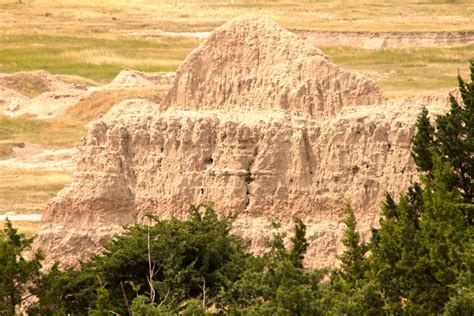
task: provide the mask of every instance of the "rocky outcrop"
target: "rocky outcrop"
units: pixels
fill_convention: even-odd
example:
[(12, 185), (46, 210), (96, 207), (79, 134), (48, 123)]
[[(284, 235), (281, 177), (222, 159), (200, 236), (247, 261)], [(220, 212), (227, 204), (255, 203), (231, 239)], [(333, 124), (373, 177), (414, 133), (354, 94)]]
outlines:
[(341, 108), (351, 105), (380, 103), (384, 98), (374, 82), (358, 75), (344, 70), (331, 62), (319, 49), (272, 22), (252, 17), (243, 17), (216, 29), (208, 39), (192, 52), (178, 70), (174, 84), (167, 96), (161, 104), (162, 110), (171, 107), (189, 110), (204, 110), (215, 109), (232, 111), (239, 110), (253, 111), (266, 110), (276, 110), (298, 115), (313, 117), (337, 113)]
[(92, 93), (88, 91), (77, 89), (68, 89), (65, 90), (45, 92), (38, 96), (30, 100), (18, 99), (10, 100), (4, 113), (7, 116), (15, 117), (25, 115), (32, 115), (39, 119), (47, 119), (63, 115), (68, 109), (87, 97)]
[[(101, 87), (94, 86), (92, 81), (79, 77), (52, 75), (44, 71), (18, 73), (9, 75), (0, 73), (0, 104), (5, 103), (4, 115), (14, 117), (27, 115), (40, 119), (52, 119), (67, 114), (71, 108), (76, 107), (84, 108), (85, 103), (91, 107), (90, 103), (100, 101), (106, 93), (110, 94), (109, 101), (118, 103), (117, 99), (130, 97), (125, 93), (136, 91), (139, 96), (141, 91), (152, 90), (163, 91), (174, 82), (175, 73), (171, 72), (161, 73), (147, 73), (126, 69), (119, 73), (111, 83)], [(24, 89), (35, 97), (29, 98), (18, 91)], [(1, 85), (6, 84), (17, 89), (17, 90)], [(25, 83), (23, 87), (20, 83)], [(81, 112), (77, 110), (71, 112)]]
[(117, 75), (113, 81), (104, 87), (105, 89), (109, 89), (146, 88), (152, 87), (158, 85), (169, 85), (173, 83), (175, 77), (175, 73), (171, 72), (165, 73), (146, 73), (138, 71), (128, 69), (124, 69)]
[(156, 112), (157, 108), (157, 104), (144, 99), (128, 99), (114, 105), (107, 113), (99, 119), (106, 122), (111, 122), (119, 120), (127, 121), (131, 120), (135, 117), (139, 117)]
[(273, 23), (253, 18), (241, 18), (224, 25), (190, 55), (178, 71), (175, 83), (162, 103), (145, 111), (125, 110), (142, 101), (121, 104), (122, 109), (91, 125), (88, 135), (84, 137), (76, 155), (77, 168), (72, 181), (49, 205), (44, 215), (35, 246), (44, 248), (50, 260), (59, 259), (64, 263), (73, 263), (100, 249), (100, 245), (121, 230), (121, 226), (142, 219), (148, 211), (162, 218), (185, 217), (191, 203), (213, 204), (218, 211), (238, 213), (234, 230), (247, 241), (251, 251), (263, 251), (272, 233), (271, 219), (282, 221), (284, 229), (290, 229), (293, 215), (301, 217), (307, 225), (309, 248), (306, 263), (308, 267), (334, 265), (344, 230), (341, 210), (345, 201), (350, 200), (356, 210), (361, 232), (366, 236), (377, 222), (378, 206), (386, 190), (395, 194), (404, 190), (415, 178), (415, 168), (410, 157), (410, 145), (417, 113), (426, 102), (439, 111), (445, 106), (446, 98), (416, 99), (388, 102), (372, 82), (342, 69), (331, 63), (320, 50), (313, 48)]

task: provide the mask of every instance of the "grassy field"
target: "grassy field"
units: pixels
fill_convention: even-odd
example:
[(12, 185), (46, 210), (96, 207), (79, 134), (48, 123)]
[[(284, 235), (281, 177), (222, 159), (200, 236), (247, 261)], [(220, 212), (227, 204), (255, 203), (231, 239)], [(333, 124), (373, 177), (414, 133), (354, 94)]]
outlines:
[(90, 37), (82, 37), (39, 35), (9, 35), (0, 37), (0, 73), (11, 73), (21, 71), (45, 70), (55, 74), (62, 74), (75, 75), (101, 82), (107, 82), (113, 79), (119, 71), (125, 68), (132, 68), (138, 70), (151, 72), (174, 71), (191, 50), (198, 45), (198, 41), (190, 38), (176, 37), (161, 37), (151, 40), (118, 38), (114, 39), (105, 39)]
[(79, 143), (80, 139), (86, 132), (86, 127), (82, 121), (62, 119), (60, 120), (46, 120), (42, 121), (31, 118), (12, 118), (6, 117), (0, 114), (0, 141), (21, 142), (31, 143), (41, 145), (47, 148), (52, 148), (52, 149), (73, 147)]
[[(29, 237), (35, 234), (37, 231), (39, 223), (37, 222), (22, 221), (20, 222), (14, 222), (13, 224), (14, 228), (18, 229), (19, 233), (22, 233)], [(0, 229), (3, 229), (5, 222), (0, 220)]]
[[(0, 168), (0, 214), (4, 214), (12, 211), (17, 214), (41, 214), (50, 200), (70, 181), (71, 175), (69, 172), (61, 172), (45, 170), (26, 170), (20, 169)], [(20, 232), (30, 236), (36, 232), (39, 222), (21, 221), (15, 221), (14, 225)], [(2, 228), (5, 222), (0, 219), (0, 228)]]
[(44, 170), (26, 170), (20, 169), (0, 168), (0, 210), (3, 214), (6, 211), (14, 211), (17, 213), (41, 213), (48, 201), (56, 195), (58, 191), (62, 189), (70, 180), (71, 174), (68, 172), (64, 172)]
[[(7, 73), (43, 69), (55, 74), (77, 75), (103, 83), (111, 81), (120, 70), (128, 68), (151, 72), (176, 70), (189, 52), (200, 43), (197, 39), (180, 37), (158, 36), (147, 39), (133, 35), (141, 31), (209, 31), (236, 16), (252, 13), (275, 20), (286, 28), (381, 31), (418, 30), (423, 31), (474, 30), (474, 0), (401, 0), (397, 1), (367, 0), (335, 0), (290, 2), (276, 1), (185, 1), (143, 0), (139, 1), (125, 0), (59, 0), (55, 1), (35, 0), (25, 0), (20, 5), (14, 0), (0, 0), (0, 72)], [(389, 96), (401, 96), (424, 92), (445, 90), (457, 86), (454, 79), (458, 69), (465, 70), (468, 59), (474, 57), (474, 46), (446, 49), (409, 49), (374, 51), (348, 48), (330, 48), (324, 49), (333, 61), (348, 68), (366, 73), (374, 78)]]
[(330, 57), (332, 61), (346, 68), (364, 73), (373, 78), (387, 95), (391, 97), (400, 97), (422, 93), (443, 92), (457, 87), (457, 78), (458, 72), (466, 77), (469, 71), (468, 62), (474, 55), (474, 45), (456, 48), (421, 48), (403, 49), (369, 50), (345, 47), (325, 48), (325, 52)]
[(39, 0), (23, 0), (23, 4), (17, 4), (15, 0), (0, 0), (0, 28), (6, 34), (28, 34), (33, 32), (37, 34), (82, 34), (111, 35), (146, 29), (161, 29), (169, 31), (197, 31), (210, 30), (234, 17), (245, 14), (257, 14), (274, 20), (288, 28), (315, 29), (389, 31), (399, 30), (412, 31), (439, 30), (441, 25), (443, 30), (474, 29), (472, 21), (474, 13), (472, 0), (339, 0), (273, 1), (243, 0), (212, 1), (180, 0), (171, 1), (159, 0), (57, 0), (53, 1)]
[[(104, 83), (111, 81), (121, 69), (130, 68), (148, 72), (175, 71), (191, 50), (199, 44), (197, 39), (178, 37), (159, 37), (148, 40), (127, 39), (103, 40), (92, 38), (77, 38), (66, 36), (14, 36), (0, 36), (0, 72), (9, 73), (18, 71), (43, 69), (56, 74), (78, 75), (96, 81)], [(474, 57), (474, 45), (455, 48), (426, 48), (371, 50), (344, 47), (324, 48), (325, 53), (336, 63), (346, 68), (362, 72), (373, 78), (389, 96), (395, 97), (451, 89), (457, 86), (456, 77), (459, 69), (462, 73), (466, 73), (468, 60)], [(41, 86), (35, 85), (37, 91)], [(2, 132), (0, 126), (0, 140)], [(31, 121), (30, 125), (37, 124)]]

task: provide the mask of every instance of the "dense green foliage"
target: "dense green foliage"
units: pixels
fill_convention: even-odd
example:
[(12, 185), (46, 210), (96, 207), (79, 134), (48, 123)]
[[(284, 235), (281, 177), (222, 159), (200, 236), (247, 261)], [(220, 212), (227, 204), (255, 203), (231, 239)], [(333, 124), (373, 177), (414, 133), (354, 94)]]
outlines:
[(24, 258), (24, 252), (29, 249), (33, 239), (25, 238), (24, 234), (20, 234), (12, 226), (11, 222), (7, 220), (3, 232), (0, 232), (0, 315), (11, 315), (15, 313), (15, 308), (30, 296), (28, 292), (30, 288), (34, 286), (37, 282), (40, 274), (41, 262), (43, 255), (38, 252), (32, 255), (31, 259)]
[[(428, 112), (425, 108), (417, 122), (417, 133), (413, 141), (412, 153), (419, 170), (428, 177), (432, 178), (437, 166), (433, 163), (435, 159), (440, 159), (442, 164), (448, 164), (452, 169), (453, 176), (449, 184), (455, 187), (459, 192), (463, 198), (464, 202), (472, 205), (474, 197), (474, 118), (474, 59), (470, 64), (471, 72), (471, 82), (467, 83), (458, 75), (460, 99), (458, 100), (450, 94), (451, 108), (447, 114), (438, 117), (433, 127), (428, 117)], [(472, 226), (472, 208), (465, 204), (464, 212), (467, 219)]]
[[(287, 237), (275, 223), (275, 233), (264, 255), (248, 254), (240, 239), (231, 233), (232, 217), (218, 217), (210, 207), (191, 206), (188, 220), (160, 220), (150, 216), (150, 223), (126, 227), (123, 233), (105, 246), (104, 253), (80, 264), (78, 269), (71, 268), (61, 271), (56, 264), (48, 273), (40, 273), (42, 254), (36, 254), (30, 261), (21, 256), (32, 241), (20, 235), (8, 223), (0, 238), (0, 310), (2, 314), (12, 315), (27, 295), (34, 295), (38, 300), (29, 305), (28, 312), (33, 315), (176, 315), (405, 315), (474, 315), (474, 234), (472, 222), (473, 199), (473, 127), (474, 85), (459, 78), (462, 103), (451, 97), (451, 110), (445, 115), (438, 117), (433, 127), (425, 109), (419, 117), (412, 152), (419, 171), (421, 183), (412, 185), (397, 201), (388, 194), (381, 207), (382, 215), (379, 227), (373, 229), (370, 241), (363, 241), (356, 228), (356, 217), (349, 204), (344, 208), (346, 229), (343, 240), (345, 251), (339, 256), (340, 266), (331, 270), (305, 270), (302, 263), (308, 246), (305, 224), (295, 217), (293, 234)], [(474, 64), (471, 64), (471, 78), (474, 82)]]

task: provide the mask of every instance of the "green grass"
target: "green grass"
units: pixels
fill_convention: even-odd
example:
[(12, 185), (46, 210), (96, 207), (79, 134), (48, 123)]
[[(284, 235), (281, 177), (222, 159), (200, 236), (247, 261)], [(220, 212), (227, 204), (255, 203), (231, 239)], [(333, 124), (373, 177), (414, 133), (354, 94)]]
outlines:
[(474, 57), (474, 45), (455, 48), (426, 48), (371, 50), (345, 47), (324, 48), (325, 52), (333, 62), (351, 70), (359, 71), (373, 78), (388, 96), (396, 97), (421, 93), (439, 92), (449, 90), (457, 87), (457, 80), (458, 70), (461, 75), (467, 76), (468, 70), (468, 61)]
[(86, 134), (86, 127), (83, 122), (80, 122), (72, 120), (54, 120), (44, 121), (21, 117), (19, 118), (11, 118), (0, 115), (0, 141), (4, 141), (25, 142), (37, 144), (50, 148), (63, 148), (72, 147), (78, 144), (82, 136)]
[(463, 62), (467, 62), (470, 58), (474, 58), (474, 45), (451, 48), (421, 48), (399, 49), (365, 50), (367, 49), (344, 47), (328, 47), (323, 50), (329, 55), (336, 64), (350, 64), (354, 66), (367, 65), (373, 65), (401, 63), (406, 67), (418, 67), (430, 63), (444, 63)]
[(55, 74), (63, 74), (76, 75), (102, 82), (113, 80), (119, 71), (125, 68), (131, 68), (147, 72), (174, 71), (191, 50), (198, 45), (198, 41), (193, 39), (177, 37), (160, 37), (153, 40), (141, 40), (117, 38), (111, 38), (107, 39), (87, 37), (32, 35), (9, 35), (0, 37), (0, 72), (7, 73), (22, 71), (45, 70)]

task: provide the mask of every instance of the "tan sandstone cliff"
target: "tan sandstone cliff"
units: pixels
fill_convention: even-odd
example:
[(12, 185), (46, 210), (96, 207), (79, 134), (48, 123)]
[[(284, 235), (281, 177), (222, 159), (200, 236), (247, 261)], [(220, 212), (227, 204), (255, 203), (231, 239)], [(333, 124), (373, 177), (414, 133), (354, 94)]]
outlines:
[[(162, 103), (154, 107), (144, 102), (144, 111), (136, 110), (139, 100), (122, 104), (120, 110), (93, 124), (79, 147), (76, 157), (77, 169), (70, 184), (49, 204), (43, 219), (35, 246), (44, 248), (50, 259), (59, 259), (65, 263), (72, 263), (100, 249), (100, 245), (121, 229), (121, 225), (140, 220), (146, 212), (153, 212), (161, 217), (184, 217), (190, 203), (212, 203), (219, 212), (238, 212), (234, 230), (248, 242), (251, 250), (262, 251), (271, 233), (271, 219), (282, 221), (284, 229), (290, 229), (293, 215), (301, 217), (308, 226), (309, 249), (306, 262), (309, 267), (334, 264), (344, 229), (341, 210), (346, 199), (350, 200), (356, 210), (361, 232), (366, 235), (377, 222), (378, 206), (385, 192), (397, 193), (405, 189), (414, 178), (415, 169), (410, 157), (409, 148), (417, 113), (424, 104), (439, 111), (447, 101), (444, 97), (431, 97), (388, 102), (372, 81), (332, 64), (322, 52), (271, 22), (251, 17), (235, 19), (219, 28), (190, 55), (177, 72), (175, 83)], [(133, 103), (134, 109), (128, 112), (122, 108)]]

